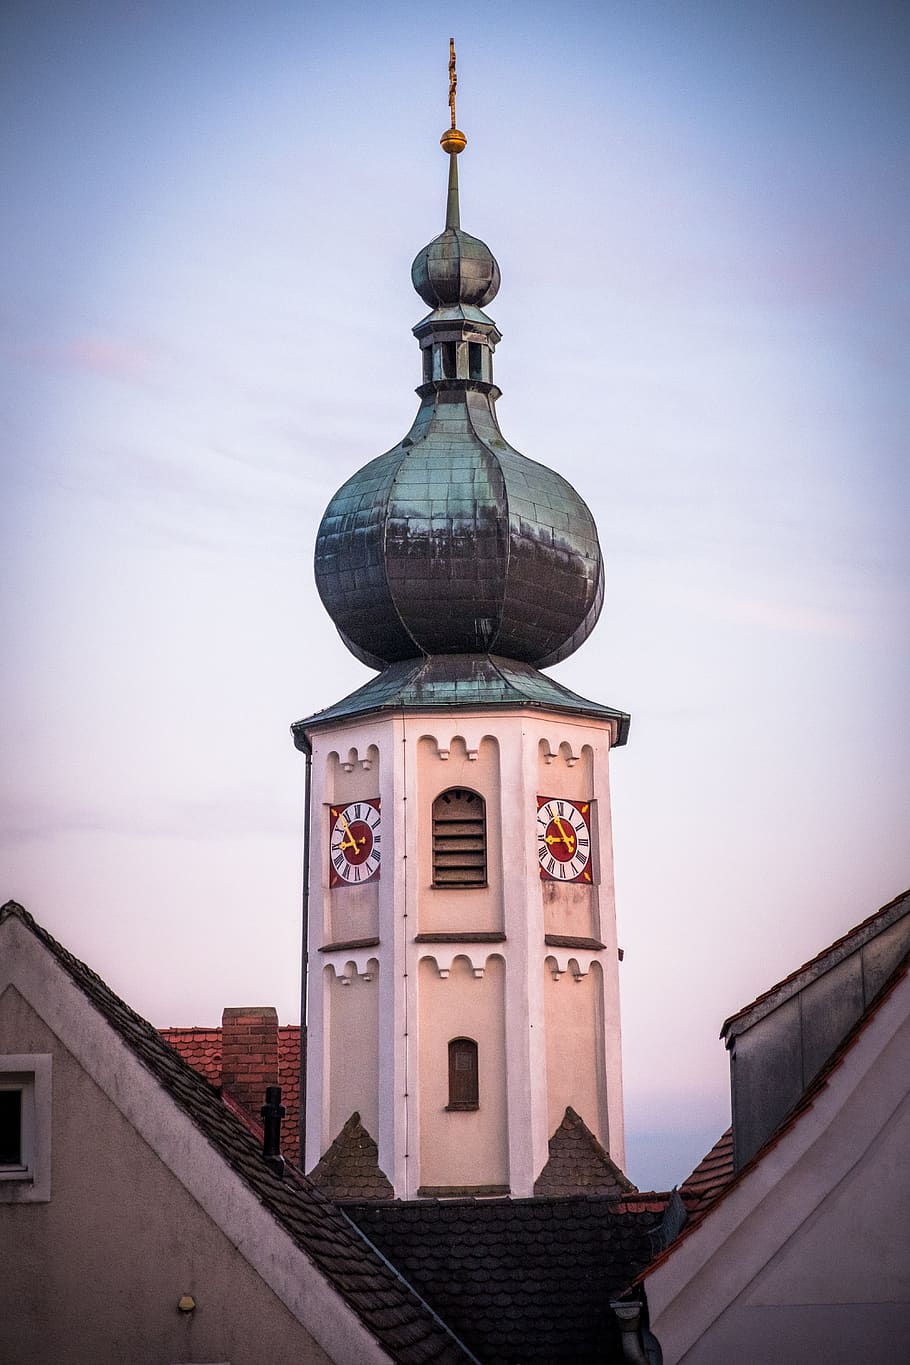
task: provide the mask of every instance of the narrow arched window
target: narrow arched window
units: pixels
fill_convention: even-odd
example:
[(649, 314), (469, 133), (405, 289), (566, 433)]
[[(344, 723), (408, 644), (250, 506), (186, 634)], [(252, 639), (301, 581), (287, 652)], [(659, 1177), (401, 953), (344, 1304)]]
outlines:
[(433, 884), (437, 886), (458, 887), (482, 886), (486, 884), (486, 835), (485, 804), (483, 798), (469, 789), (454, 788), (441, 793), (434, 802), (432, 814), (433, 838)]
[(449, 1085), (449, 1101), (447, 1106), (448, 1110), (473, 1110), (478, 1108), (479, 1098), (478, 1075), (478, 1050), (476, 1041), (466, 1038), (455, 1038), (448, 1043)]

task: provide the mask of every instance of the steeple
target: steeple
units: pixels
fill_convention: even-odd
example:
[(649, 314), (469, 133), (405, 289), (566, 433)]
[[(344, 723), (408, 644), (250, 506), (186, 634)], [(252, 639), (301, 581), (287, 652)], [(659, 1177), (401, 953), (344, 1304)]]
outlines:
[(484, 310), (500, 289), (500, 269), (488, 245), (460, 228), (457, 159), (468, 141), (455, 124), (454, 47), (450, 51), (450, 107), (452, 124), (439, 141), (450, 159), (445, 228), (414, 259), (411, 274), (415, 289), (432, 311), (413, 328), (422, 353), (421, 404), (410, 431), (397, 445), (351, 477), (330, 502), (317, 535), (315, 570), (318, 591), (345, 644), (360, 660), (377, 669), (424, 656), (497, 655), (541, 668), (564, 659), (582, 643), (596, 622), (603, 600), (603, 566), (594, 521), (583, 499), (561, 475), (522, 456), (502, 436), (494, 406), (501, 392), (493, 381), (493, 354), (502, 334)]
[[(413, 261), (412, 282), (431, 311), (412, 328), (423, 356), (418, 411), (407, 436), (349, 478), (329, 503), (318, 532), (315, 559), (317, 589), (347, 648), (380, 673), (343, 700), (292, 727), (308, 762), (306, 1169), (336, 1195), (343, 1180), (361, 1194), (363, 1171), (380, 1194), (390, 1185), (396, 1198), (513, 1195), (600, 1185), (624, 1159), (618, 969), (610, 832), (609, 755), (626, 740), (627, 714), (580, 697), (538, 670), (569, 655), (595, 626), (603, 599), (603, 564), (592, 514), (567, 479), (511, 448), (497, 424), (493, 356), (501, 334), (485, 310), (499, 289), (500, 270), (488, 245), (461, 229), (457, 161), (467, 141), (456, 125), (454, 49), (450, 48), (450, 125), (440, 140), (449, 161), (445, 227)], [(569, 1123), (573, 1143), (594, 1165), (586, 1172), (547, 1143)]]

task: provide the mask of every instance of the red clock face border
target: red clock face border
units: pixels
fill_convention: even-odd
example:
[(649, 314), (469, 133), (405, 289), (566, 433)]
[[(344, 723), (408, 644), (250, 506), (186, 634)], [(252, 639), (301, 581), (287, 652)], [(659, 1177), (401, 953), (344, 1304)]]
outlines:
[(366, 884), (379, 879), (381, 862), (381, 819), (379, 798), (362, 798), (350, 802), (329, 806), (329, 842), (328, 851), (330, 888)]
[(537, 796), (536, 833), (540, 880), (564, 883), (592, 884), (593, 878), (591, 858), (592, 846), (590, 817), (591, 803), (562, 797)]

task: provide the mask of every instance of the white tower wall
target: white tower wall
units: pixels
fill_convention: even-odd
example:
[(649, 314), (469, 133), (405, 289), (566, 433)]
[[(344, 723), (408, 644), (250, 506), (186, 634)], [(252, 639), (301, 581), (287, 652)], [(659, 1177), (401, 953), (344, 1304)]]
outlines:
[[(379, 1163), (399, 1198), (470, 1190), (528, 1196), (547, 1159), (549, 1138), (570, 1104), (621, 1167), (624, 1161), (619, 995), (609, 790), (609, 753), (617, 722), (530, 709), (384, 714), (308, 730), (313, 748), (310, 867), (306, 1169), (311, 1170), (355, 1109), (379, 1145)], [(487, 883), (481, 887), (433, 886), (432, 806), (437, 795), (453, 787), (476, 792), (486, 803)], [(593, 885), (541, 881), (537, 857), (536, 802), (538, 795), (592, 803)], [(329, 887), (329, 805), (378, 796), (382, 805), (382, 860), (380, 878), (363, 886)], [(479, 1090), (477, 1109), (448, 1108), (448, 1042), (463, 1037), (477, 1043)]]

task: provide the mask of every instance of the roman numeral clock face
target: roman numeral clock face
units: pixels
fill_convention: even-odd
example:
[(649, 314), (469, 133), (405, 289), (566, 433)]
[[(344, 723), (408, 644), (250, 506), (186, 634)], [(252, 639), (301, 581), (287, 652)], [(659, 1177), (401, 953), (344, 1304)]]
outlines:
[(549, 798), (537, 796), (537, 846), (541, 880), (586, 883), (592, 883), (591, 854), (590, 803), (560, 798)]
[(381, 823), (379, 799), (355, 801), (347, 805), (330, 807), (329, 881), (331, 887), (363, 884), (378, 878), (381, 858)]

